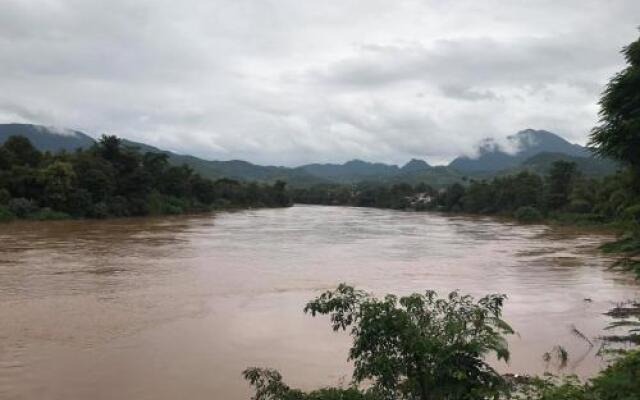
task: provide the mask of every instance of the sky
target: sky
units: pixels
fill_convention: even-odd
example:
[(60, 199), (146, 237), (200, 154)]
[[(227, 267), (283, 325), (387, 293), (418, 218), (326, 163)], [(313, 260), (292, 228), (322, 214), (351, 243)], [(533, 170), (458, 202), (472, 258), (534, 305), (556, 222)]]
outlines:
[(106, 133), (209, 159), (242, 159), (261, 164), (292, 166), (312, 162), (342, 162), (353, 159), (403, 164), (411, 158), (424, 159), (433, 164), (443, 163), (461, 154), (473, 154), (476, 144), (484, 137), (501, 138), (527, 128), (546, 129), (583, 145), (598, 117), (598, 98), (609, 78), (625, 65), (619, 50), (639, 36), (640, 1), (636, 0), (321, 0), (0, 0), (0, 122), (32, 123), (81, 130), (95, 137)]

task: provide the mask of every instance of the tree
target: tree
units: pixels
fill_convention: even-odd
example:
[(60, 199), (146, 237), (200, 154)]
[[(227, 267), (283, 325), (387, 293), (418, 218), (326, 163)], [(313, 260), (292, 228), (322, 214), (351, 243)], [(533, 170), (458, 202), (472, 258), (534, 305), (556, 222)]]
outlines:
[(614, 76), (608, 84), (599, 103), (601, 107), (600, 114), (600, 124), (592, 130), (589, 146), (598, 154), (618, 160), (630, 166), (635, 172), (636, 176), (640, 176), (640, 42), (640, 38), (624, 48), (622, 52), (628, 64), (626, 68)]
[(277, 371), (272, 369), (254, 368), (249, 368), (243, 371), (243, 377), (254, 387), (255, 393), (252, 397), (253, 400), (384, 400), (381, 396), (373, 390), (362, 391), (355, 387), (343, 388), (325, 388), (305, 393), (300, 390), (291, 388), (283, 382), (281, 374)]
[(35, 167), (39, 164), (42, 158), (42, 154), (36, 149), (26, 137), (20, 136), (10, 136), (5, 142), (2, 147), (4, 148), (3, 157), (8, 159), (12, 165)]
[(7, 170), (11, 167), (12, 161), (12, 155), (4, 146), (0, 146), (0, 171)]
[(122, 141), (117, 136), (113, 135), (102, 135), (97, 146), (99, 154), (105, 159), (109, 161), (114, 161), (120, 156), (121, 152), (121, 145)]
[(306, 305), (304, 311), (314, 316), (318, 314), (329, 314), (334, 331), (350, 328), (353, 342), (349, 357), (354, 363), (354, 382), (372, 381), (376, 389), (390, 400), (399, 398), (428, 400), (451, 399), (478, 399), (497, 396), (504, 388), (503, 379), (483, 358), (492, 352), (500, 359), (508, 360), (509, 354), (505, 336), (514, 333), (512, 329), (501, 317), (505, 295), (489, 295), (476, 302), (472, 297), (453, 291), (445, 298), (439, 298), (434, 291), (402, 297), (387, 295), (381, 300), (346, 285), (342, 284), (335, 290), (326, 292)]
[(547, 178), (548, 185), (547, 196), (547, 206), (552, 210), (556, 210), (565, 207), (568, 203), (574, 181), (577, 176), (576, 164), (572, 162), (568, 162), (563, 160), (554, 162)]
[(198, 175), (188, 166), (169, 166), (167, 154), (149, 153), (141, 154), (137, 148), (122, 146), (121, 140), (114, 136), (103, 136), (99, 143), (87, 150), (79, 149), (72, 153), (40, 153), (25, 137), (10, 137), (0, 148), (0, 201), (3, 205), (2, 218), (6, 219), (7, 212), (16, 217), (40, 218), (48, 216), (60, 217), (61, 213), (52, 213), (53, 209), (77, 217), (135, 216), (208, 210), (212, 206), (220, 206), (220, 196), (224, 196), (223, 206), (288, 206), (290, 202), (284, 182), (276, 182), (273, 186), (242, 183), (224, 179), (215, 183)]
[(49, 206), (57, 210), (65, 210), (69, 196), (73, 189), (75, 184), (75, 173), (71, 164), (67, 162), (59, 161), (55, 161), (43, 170), (42, 176), (45, 200)]
[(465, 193), (465, 187), (458, 183), (455, 183), (448, 188), (444, 195), (444, 199), (443, 199), (445, 210), (450, 211), (461, 211), (461, 201)]

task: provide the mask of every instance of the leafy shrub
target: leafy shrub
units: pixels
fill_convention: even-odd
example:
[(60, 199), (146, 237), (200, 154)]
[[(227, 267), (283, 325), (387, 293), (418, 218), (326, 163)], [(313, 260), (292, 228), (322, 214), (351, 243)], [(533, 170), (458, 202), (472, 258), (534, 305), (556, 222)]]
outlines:
[(125, 197), (121, 196), (115, 196), (109, 200), (108, 205), (108, 215), (112, 216), (121, 217), (130, 216), (129, 207), (129, 203)]
[(12, 220), (15, 216), (11, 213), (7, 207), (0, 205), (0, 222), (4, 222)]
[(213, 204), (213, 208), (216, 209), (226, 209), (232, 207), (232, 205), (230, 201), (226, 199), (217, 199)]
[(66, 210), (73, 215), (77, 217), (84, 217), (90, 215), (93, 207), (92, 196), (88, 190), (84, 189), (77, 189), (69, 195)]
[(31, 219), (38, 220), (58, 220), (69, 219), (70, 215), (66, 213), (53, 210), (47, 207), (45, 207), (27, 216)]
[(356, 389), (327, 389), (306, 394), (285, 385), (278, 371), (255, 368), (245, 369), (244, 376), (255, 389), (254, 399), (266, 400), (347, 399), (481, 399), (496, 398), (507, 390), (506, 381), (484, 359), (491, 353), (499, 360), (509, 360), (508, 346), (505, 336), (513, 333), (512, 329), (501, 317), (505, 296), (497, 294), (486, 296), (476, 301), (469, 295), (461, 295), (455, 291), (441, 298), (433, 291), (401, 297), (388, 295), (380, 299), (342, 283), (336, 290), (326, 292), (307, 304), (304, 311), (313, 315), (329, 315), (333, 331), (349, 329), (354, 341), (348, 357), (354, 362), (353, 383), (357, 385), (366, 382), (371, 383), (369, 390), (362, 392)]
[(640, 398), (640, 351), (636, 350), (627, 353), (617, 360), (598, 375), (586, 383), (582, 383), (575, 377), (566, 377), (561, 380), (555, 377), (533, 378), (516, 385), (516, 389), (509, 398), (513, 400), (636, 400)]
[(514, 216), (518, 221), (526, 223), (536, 222), (542, 220), (543, 217), (540, 211), (534, 207), (529, 206), (525, 206), (519, 208), (515, 211)]
[(627, 253), (637, 251), (640, 247), (640, 241), (638, 237), (632, 232), (626, 232), (615, 241), (606, 243), (601, 246), (600, 245), (600, 249), (607, 253)]
[(251, 399), (258, 400), (384, 400), (384, 397), (378, 393), (373, 389), (362, 391), (356, 387), (342, 388), (324, 388), (306, 393), (300, 390), (291, 388), (283, 382), (281, 374), (277, 371), (272, 369), (258, 368), (249, 368), (243, 371), (243, 377), (255, 388), (255, 394)]
[(558, 212), (550, 214), (550, 217), (556, 222), (561, 224), (572, 225), (592, 225), (599, 224), (605, 222), (605, 217), (599, 214), (587, 213), (581, 213)]
[(6, 189), (2, 188), (1, 190), (0, 188), (0, 205), (7, 205), (11, 198), (10, 194)]
[(580, 199), (572, 200), (568, 207), (568, 210), (573, 213), (589, 213), (591, 212), (593, 208), (591, 204), (588, 201)]
[(147, 208), (149, 215), (160, 215), (164, 213), (164, 199), (162, 195), (158, 191), (154, 191), (147, 196)]
[(32, 201), (28, 199), (24, 198), (14, 198), (9, 201), (8, 206), (10, 212), (14, 215), (20, 218), (24, 218), (38, 209), (37, 205)]
[(635, 222), (639, 224), (640, 224), (640, 204), (635, 204), (625, 209), (623, 214), (624, 218)]
[(640, 351), (636, 350), (628, 353), (624, 356), (605, 369), (602, 373), (592, 380), (593, 392), (598, 396), (595, 398), (606, 400), (617, 400), (636, 399), (640, 398)]
[(95, 204), (94, 204), (91, 211), (91, 217), (101, 219), (109, 217), (109, 209), (106, 203), (104, 202), (99, 202)]

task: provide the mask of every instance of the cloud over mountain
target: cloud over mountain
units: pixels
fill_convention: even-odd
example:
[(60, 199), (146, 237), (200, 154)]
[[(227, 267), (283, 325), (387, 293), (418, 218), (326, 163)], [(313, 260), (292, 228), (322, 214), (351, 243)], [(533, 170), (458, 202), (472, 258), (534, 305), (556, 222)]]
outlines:
[(216, 159), (241, 158), (260, 163), (293, 165), (308, 162), (340, 162), (355, 158), (400, 163), (414, 157), (443, 162), (460, 153), (472, 153), (476, 142), (486, 136), (501, 137), (529, 126), (556, 131), (572, 141), (583, 142), (597, 118), (596, 101), (604, 83), (623, 64), (618, 50), (636, 37), (640, 2), (629, 0), (605, 3), (594, 0), (521, 2), (479, 1), (346, 0), (326, 2), (214, 0), (155, 1), (41, 0), (29, 1), (4, 1), (0, 19), (0, 122), (26, 122), (77, 128), (97, 135), (105, 131), (170, 149)]

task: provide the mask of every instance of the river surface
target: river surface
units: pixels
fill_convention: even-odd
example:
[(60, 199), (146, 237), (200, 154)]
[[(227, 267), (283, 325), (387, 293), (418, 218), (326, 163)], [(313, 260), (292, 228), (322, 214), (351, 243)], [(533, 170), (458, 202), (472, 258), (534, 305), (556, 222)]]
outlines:
[(0, 399), (191, 399), (249, 399), (249, 388), (240, 375), (247, 366), (270, 366), (279, 369), (291, 386), (306, 388), (349, 382), (350, 366), (346, 361), (350, 338), (344, 333), (332, 333), (327, 319), (303, 315), (304, 302), (344, 281), (377, 294), (404, 293), (434, 289), (444, 293), (456, 289), (478, 296), (493, 292), (508, 294), (504, 315), (519, 333), (510, 339), (512, 354), (510, 364), (495, 363), (500, 370), (521, 373), (557, 372), (556, 362), (545, 363), (541, 355), (557, 344), (568, 348), (570, 359), (564, 371), (588, 377), (605, 364), (596, 354), (598, 342), (594, 347), (570, 332), (574, 326), (590, 338), (597, 337), (609, 320), (603, 314), (616, 301), (638, 296), (638, 289), (629, 277), (605, 270), (610, 261), (595, 249), (607, 236), (553, 229), (540, 225), (525, 226), (493, 219), (343, 207), (299, 206), (286, 209), (265, 209), (210, 215), (94, 221), (22, 222), (0, 225)]

